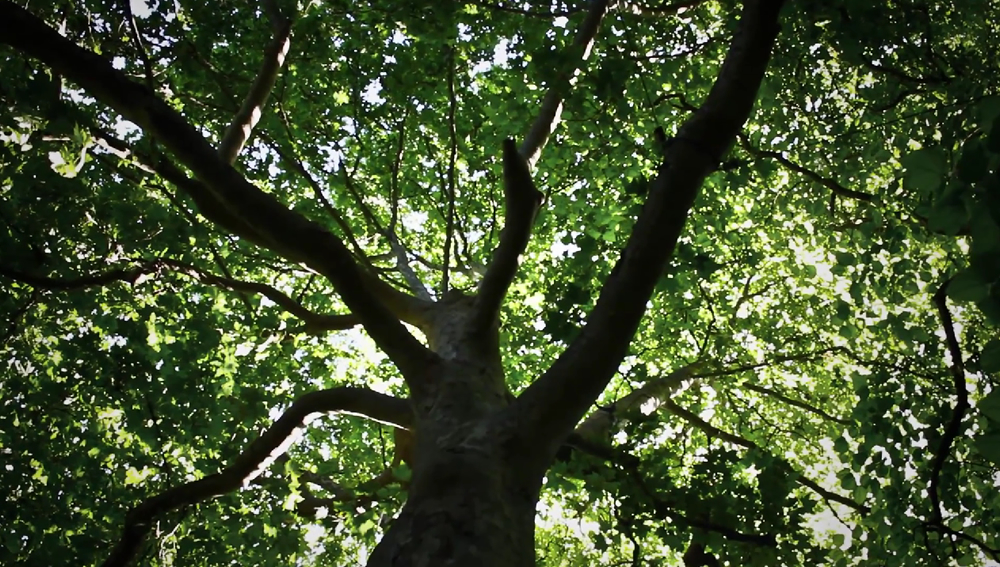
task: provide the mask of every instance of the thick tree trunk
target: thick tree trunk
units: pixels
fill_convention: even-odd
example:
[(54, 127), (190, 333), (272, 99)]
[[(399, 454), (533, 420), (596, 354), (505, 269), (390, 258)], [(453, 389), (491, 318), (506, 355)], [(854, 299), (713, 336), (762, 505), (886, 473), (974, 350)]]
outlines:
[(425, 330), (430, 347), (440, 358), (411, 397), (416, 419), (414, 429), (416, 439), (412, 478), (407, 503), (370, 557), (369, 567), (466, 566), (528, 567), (534, 564), (534, 526), (535, 510), (545, 466), (524, 460), (512, 435), (516, 420), (506, 410), (508, 399), (500, 358), (496, 325), (483, 332), (476, 323), (474, 298), (455, 294), (441, 302)]
[(527, 567), (534, 565), (534, 529), (535, 507), (541, 482), (525, 483), (510, 462), (500, 462), (474, 449), (468, 451), (443, 454), (427, 465), (419, 478), (415, 476), (407, 503), (369, 559), (368, 567), (430, 567), (434, 566)]

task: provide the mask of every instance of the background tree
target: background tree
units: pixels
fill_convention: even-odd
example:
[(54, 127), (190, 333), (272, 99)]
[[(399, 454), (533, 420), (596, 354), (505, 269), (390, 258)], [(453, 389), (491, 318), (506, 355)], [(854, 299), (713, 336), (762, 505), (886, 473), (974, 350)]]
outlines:
[(0, 476), (6, 496), (0, 514), (3, 564), (170, 564), (457, 565), (983, 564), (1000, 556), (1000, 395), (995, 387), (1000, 363), (1000, 99), (996, 91), (998, 2), (730, 1), (518, 3), (283, 2), (55, 2), (25, 7), (0, 0), (0, 282), (0, 350)]

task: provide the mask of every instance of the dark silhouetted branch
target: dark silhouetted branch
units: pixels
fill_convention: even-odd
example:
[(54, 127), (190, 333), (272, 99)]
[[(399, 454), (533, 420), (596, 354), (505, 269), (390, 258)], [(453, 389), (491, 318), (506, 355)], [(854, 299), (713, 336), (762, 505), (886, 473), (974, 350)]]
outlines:
[(668, 152), (668, 159), (651, 185), (649, 195), (625, 248), (603, 287), (597, 302), (580, 334), (545, 373), (522, 393), (509, 410), (517, 414), (526, 450), (539, 450), (536, 465), (543, 468), (566, 436), (604, 389), (624, 358), (665, 264), (672, 254), (703, 181), (714, 169), (731, 146), (751, 113), (771, 55), (771, 50), (778, 32), (778, 15), (784, 0), (757, 0), (745, 2), (740, 25), (717, 79), (703, 105), (682, 126)]
[(227, 222), (257, 237), (262, 244), (277, 251), (290, 260), (302, 262), (329, 279), (351, 312), (357, 315), (375, 342), (397, 366), (408, 384), (415, 386), (438, 358), (423, 346), (374, 294), (350, 252), (338, 238), (320, 225), (291, 210), (271, 195), (259, 189), (221, 159), (205, 138), (179, 114), (147, 88), (130, 80), (103, 58), (80, 47), (16, 4), (3, 0), (0, 4), (0, 41), (40, 60), (134, 122), (159, 141), (188, 168), (227, 214), (218, 210), (213, 221)]
[(127, 514), (123, 534), (108, 559), (103, 563), (103, 567), (124, 567), (133, 561), (160, 515), (183, 506), (190, 505), (234, 491), (251, 481), (285, 451), (296, 439), (295, 433), (302, 427), (309, 416), (319, 413), (339, 412), (352, 414), (403, 427), (409, 427), (412, 420), (411, 410), (407, 401), (362, 388), (342, 387), (305, 394), (295, 401), (276, 422), (247, 447), (231, 464), (220, 472), (195, 481), (171, 488), (142, 502)]
[(847, 188), (833, 180), (823, 176), (812, 170), (792, 161), (778, 152), (762, 150), (754, 147), (744, 140), (743, 147), (754, 156), (772, 159), (778, 162), (787, 168), (798, 173), (830, 190), (835, 195), (864, 202), (870, 202), (875, 198), (871, 194)]
[(947, 347), (951, 360), (951, 370), (956, 399), (951, 418), (945, 430), (935, 453), (928, 490), (933, 510), (929, 523), (942, 525), (943, 513), (941, 509), (939, 492), (940, 476), (945, 462), (950, 455), (952, 446), (957, 437), (961, 434), (963, 417), (970, 407), (966, 382), (963, 356), (955, 333), (953, 320), (947, 305), (946, 293), (950, 280), (941, 285), (933, 297), (945, 334)]
[(796, 399), (784, 395), (774, 390), (753, 384), (748, 381), (741, 384), (739, 387), (757, 392), (776, 399), (787, 404), (817, 415), (831, 422), (846, 426), (851, 424), (850, 420), (836, 417), (828, 413), (821, 409)]

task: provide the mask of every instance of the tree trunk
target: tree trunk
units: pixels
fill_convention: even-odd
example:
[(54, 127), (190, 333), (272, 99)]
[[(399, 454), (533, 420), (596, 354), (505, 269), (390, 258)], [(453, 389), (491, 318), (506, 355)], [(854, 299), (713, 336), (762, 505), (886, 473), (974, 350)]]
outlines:
[(523, 482), (512, 463), (496, 460), (494, 455), (474, 447), (461, 452), (443, 452), (421, 467), (423, 471), (414, 477), (408, 500), (400, 514), (369, 558), (368, 567), (425, 567), (437, 566), (528, 567), (534, 565), (534, 517), (540, 482)]
[(524, 457), (512, 435), (517, 420), (507, 410), (508, 398), (499, 351), (496, 324), (484, 333), (475, 331), (473, 298), (455, 294), (443, 301), (424, 330), (431, 348), (441, 361), (427, 372), (426, 387), (413, 392), (415, 447), (413, 474), (406, 504), (370, 557), (369, 567), (466, 566), (534, 566), (534, 528), (535, 508), (545, 467)]

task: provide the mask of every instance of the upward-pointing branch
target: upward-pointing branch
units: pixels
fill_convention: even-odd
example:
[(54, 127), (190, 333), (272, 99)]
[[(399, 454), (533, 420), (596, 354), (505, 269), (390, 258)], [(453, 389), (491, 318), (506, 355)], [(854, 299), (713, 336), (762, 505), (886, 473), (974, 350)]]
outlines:
[(542, 196), (533, 183), (527, 162), (518, 152), (514, 140), (506, 139), (503, 145), (503, 179), (505, 203), (505, 219), (499, 242), (478, 289), (474, 324), (474, 329), (482, 331), (493, 324), (508, 289), (516, 274), (519, 256), (524, 250), (530, 238), (531, 230)]
[(588, 55), (595, 39), (601, 22), (615, 1), (609, 0), (593, 0), (571, 48), (580, 51), (581, 55), (569, 69), (563, 69), (544, 97), (537, 116), (518, 151), (512, 140), (505, 140), (503, 148), (503, 172), (505, 207), (505, 222), (500, 240), (478, 290), (473, 326), (475, 331), (484, 331), (495, 321), (507, 291), (517, 272), (519, 255), (524, 252), (530, 238), (533, 221), (540, 205), (542, 196), (533, 183), (530, 171), (539, 158), (547, 140), (558, 124), (564, 98), (570, 87), (570, 81)]
[(583, 61), (588, 57), (601, 23), (615, 0), (593, 0), (590, 7), (573, 43), (573, 48), (581, 51), (581, 58), (573, 63), (572, 68), (566, 69), (558, 76), (557, 80), (549, 89), (544, 97), (538, 114), (520, 148), (520, 153), (530, 166), (534, 166), (551, 134), (559, 123), (563, 102), (569, 88), (571, 80)]
[(106, 103), (156, 138), (183, 163), (233, 217), (259, 237), (262, 244), (277, 251), (291, 260), (302, 262), (329, 279), (351, 312), (358, 316), (368, 333), (396, 365), (411, 386), (437, 360), (368, 289), (364, 275), (343, 243), (325, 228), (293, 211), (249, 182), (231, 166), (223, 161), (205, 138), (179, 114), (147, 88), (130, 80), (101, 57), (74, 44), (24, 9), (6, 0), (0, 0), (0, 41), (40, 60), (79, 85), (98, 100)]
[(252, 130), (259, 120), (264, 106), (273, 88), (288, 51), (291, 28), (291, 21), (280, 17), (280, 13), (271, 17), (281, 18), (273, 20), (274, 34), (272, 41), (265, 50), (262, 65), (244, 102), (227, 129), (219, 146), (219, 156), (228, 164), (233, 164), (250, 136)]
[(731, 145), (751, 113), (778, 30), (778, 14), (784, 0), (758, 0), (745, 2), (740, 25), (717, 79), (703, 105), (680, 129), (676, 143), (670, 145), (664, 165), (651, 186), (648, 199), (619, 260), (604, 285), (596, 305), (579, 335), (555, 363), (510, 406), (509, 411), (518, 415), (521, 438), (526, 450), (536, 454), (538, 466), (544, 467), (561, 442), (607, 385), (625, 355), (664, 265), (672, 254), (701, 185)]

